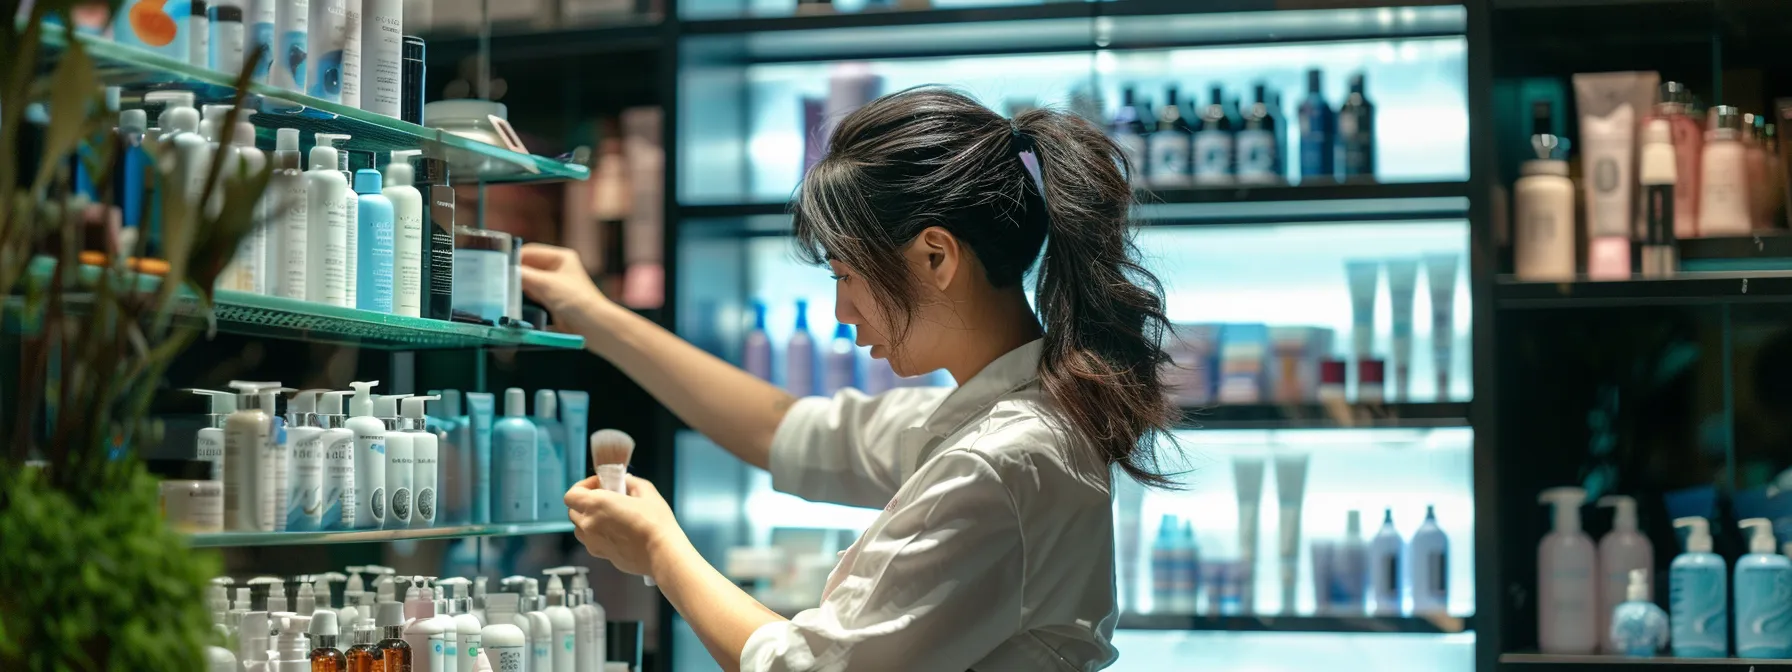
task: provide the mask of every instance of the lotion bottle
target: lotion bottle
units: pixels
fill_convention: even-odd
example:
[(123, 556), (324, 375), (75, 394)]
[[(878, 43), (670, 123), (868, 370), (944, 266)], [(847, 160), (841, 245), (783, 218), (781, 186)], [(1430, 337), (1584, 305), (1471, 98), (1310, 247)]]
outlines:
[(504, 418), (493, 426), (493, 455), (498, 484), (493, 489), (494, 502), (492, 512), (493, 522), (528, 522), (534, 520), (538, 504), (536, 493), (537, 481), (537, 442), (535, 427), (525, 417), (525, 394), (521, 388), (508, 388), (505, 394)]
[[(235, 277), (230, 280), (236, 289), (257, 294), (268, 294), (267, 237), (269, 228), (261, 224), (267, 220), (266, 209), (267, 199), (264, 191), (263, 197), (257, 200), (252, 210), (251, 221), (255, 224), (243, 237), (233, 261)], [(245, 120), (238, 122), (227, 136), (238, 158), (239, 173), (226, 175), (233, 184), (257, 176), (268, 167), (268, 156), (255, 146), (255, 131), (252, 124)]]
[(1610, 620), (1618, 606), (1629, 599), (1632, 570), (1643, 570), (1648, 577), (1653, 577), (1653, 549), (1648, 539), (1639, 532), (1634, 498), (1622, 495), (1602, 497), (1597, 504), (1601, 507), (1611, 507), (1615, 511), (1613, 529), (1600, 539), (1598, 547), (1600, 586), (1599, 630), (1606, 653), (1620, 653), (1624, 650), (1617, 643)]
[(1371, 614), (1381, 616), (1397, 616), (1403, 612), (1403, 584), (1401, 571), (1404, 542), (1394, 523), (1391, 508), (1384, 512), (1384, 523), (1370, 543), (1370, 590), (1375, 606)]
[(518, 606), (519, 596), (514, 593), (494, 593), (486, 596), (486, 624), (481, 631), (481, 643), (484, 654), (489, 659), (494, 670), (527, 670), (527, 651), (529, 642), (523, 632), (514, 622)]
[(387, 514), (383, 525), (384, 529), (401, 529), (411, 527), (413, 516), (413, 498), (415, 483), (414, 434), (403, 432), (398, 405), (399, 401), (411, 395), (379, 395), (375, 400), (375, 416), (381, 420), (385, 427), (386, 457), (385, 482), (388, 495)]
[(449, 669), (447, 656), (446, 635), (442, 621), (436, 618), (433, 594), (422, 583), (424, 577), (413, 577), (404, 604), (405, 623), (402, 637), (413, 654), (411, 669), (415, 672), (444, 672)]
[(346, 234), (345, 255), (342, 259), (344, 272), (345, 307), (358, 307), (359, 281), (359, 250), (364, 243), (360, 242), (359, 207), (359, 194), (354, 190), (355, 174), (350, 169), (350, 153), (343, 148), (352, 137), (344, 134), (320, 134), (318, 142), (328, 142), (337, 149), (337, 168), (345, 183), (351, 187), (344, 193), (345, 228)]
[(347, 416), (342, 413), (342, 399), (352, 391), (332, 391), (321, 394), (317, 416), (318, 425), (324, 429), (319, 441), (324, 455), (322, 502), (319, 526), (323, 530), (346, 530), (354, 527), (357, 502), (355, 476), (355, 439), (353, 431), (346, 427)]
[(457, 672), (472, 672), (474, 663), (481, 648), (480, 630), (483, 626), (470, 611), (468, 593), (470, 581), (462, 577), (451, 577), (437, 582), (438, 586), (447, 588), (451, 591), (447, 613), (452, 616), (456, 630), (458, 653), (456, 663), (453, 669)]
[(319, 137), (309, 156), (310, 166), (305, 175), (308, 198), (308, 236), (309, 240), (306, 299), (312, 302), (335, 306), (349, 307), (347, 291), (346, 261), (348, 256), (347, 183), (337, 168), (338, 153), (325, 135)]
[(315, 531), (321, 529), (322, 519), (325, 463), (326, 459), (322, 439), (326, 430), (318, 424), (316, 410), (318, 395), (328, 390), (312, 389), (297, 392), (288, 402), (287, 435), (291, 460), (289, 491), (286, 510), (281, 513), (287, 517), (286, 529), (296, 531)]
[(854, 387), (856, 383), (857, 359), (857, 351), (851, 326), (839, 323), (824, 355), (822, 395), (830, 397), (844, 389)]
[(397, 118), (400, 112), (402, 74), (401, 65), (403, 38), (403, 0), (363, 0), (361, 55), (360, 107), (366, 111)]
[(395, 230), (394, 205), (382, 192), (382, 177), (378, 171), (363, 168), (355, 173), (355, 191), (358, 196), (358, 213), (356, 225), (359, 229), (356, 254), (357, 308), (390, 314), (394, 311), (394, 287), (395, 283), (394, 260)]
[(273, 155), (273, 169), (267, 195), (270, 210), (275, 213), (271, 225), (274, 229), (268, 237), (268, 261), (266, 265), (271, 294), (285, 298), (308, 300), (309, 212), (308, 182), (301, 168), (298, 129), (284, 128), (276, 130), (276, 149)]
[(373, 402), (371, 390), (379, 381), (351, 382), (355, 392), (349, 403), (349, 418), (345, 426), (354, 434), (354, 451), (355, 491), (359, 500), (354, 513), (354, 529), (381, 529), (386, 516), (386, 432), (384, 423), (373, 416)]
[(1717, 105), (1707, 112), (1707, 133), (1702, 151), (1698, 224), (1700, 235), (1706, 237), (1738, 236), (1747, 235), (1751, 230), (1750, 203), (1746, 177), (1747, 150), (1742, 141), (1742, 113), (1734, 106)]
[(207, 461), (212, 464), (210, 480), (224, 482), (225, 423), (228, 416), (236, 410), (237, 395), (230, 392), (196, 389), (188, 389), (192, 393), (209, 397), (210, 401), (210, 409), (208, 427), (200, 429), (196, 435), (196, 459)]
[[(423, 296), (423, 204), (420, 192), (413, 186), (414, 172), (408, 158), (417, 151), (392, 151), (390, 163), (386, 167), (383, 194), (392, 205), (394, 229), (393, 263), (394, 269), (393, 294), (393, 314), (416, 318), (422, 316)], [(386, 0), (368, 0), (370, 5)]]
[(535, 392), (534, 421), (537, 439), (536, 462), (537, 488), (536, 493), (538, 504), (535, 516), (536, 520), (556, 520), (567, 518), (566, 508), (563, 502), (566, 491), (570, 488), (565, 471), (564, 451), (569, 449), (564, 429), (558, 420), (557, 398), (554, 391), (549, 389), (540, 389)]
[(412, 527), (433, 527), (437, 519), (439, 470), (439, 445), (437, 435), (426, 428), (426, 401), (439, 400), (439, 396), (413, 396), (402, 400), (402, 431), (410, 440), (412, 454), (413, 508)]
[(1539, 547), (1538, 593), (1539, 625), (1538, 639), (1542, 652), (1550, 654), (1591, 654), (1597, 647), (1599, 639), (1596, 630), (1597, 591), (1595, 574), (1596, 554), (1593, 542), (1581, 529), (1579, 507), (1586, 499), (1585, 489), (1572, 487), (1546, 489), (1539, 495), (1539, 501), (1554, 506), (1554, 528), (1543, 539)]
[(546, 607), (542, 612), (550, 625), (550, 656), (553, 672), (575, 672), (577, 649), (575, 633), (575, 617), (567, 603), (567, 596), (562, 576), (572, 574), (569, 568), (543, 570), (548, 577), (546, 593)]
[(1428, 504), (1425, 519), (1410, 541), (1408, 559), (1413, 609), (1415, 615), (1425, 616), (1446, 615), (1448, 610), (1448, 539), (1437, 523), (1434, 508)]
[(1792, 658), (1792, 560), (1778, 553), (1771, 520), (1764, 518), (1751, 518), (1739, 522), (1739, 526), (1749, 535), (1749, 553), (1737, 560), (1734, 575), (1736, 653), (1742, 658), (1777, 659)]
[(225, 530), (248, 532), (273, 532), (273, 511), (263, 509), (263, 497), (272, 486), (272, 464), (264, 464), (272, 438), (271, 416), (262, 408), (260, 390), (267, 384), (232, 381), (229, 386), (238, 391), (237, 409), (226, 418), (224, 452)]
[(786, 369), (785, 390), (795, 398), (803, 398), (814, 394), (814, 370), (816, 353), (813, 338), (809, 335), (807, 312), (808, 304), (807, 300), (797, 300), (796, 305), (797, 314), (795, 328), (786, 348)]
[(348, 0), (311, 0), (309, 23), (309, 72), (306, 77), (305, 91), (311, 96), (333, 103), (342, 103), (343, 70), (348, 34)]
[(554, 638), (553, 625), (545, 612), (545, 602), (540, 595), (538, 581), (533, 578), (523, 578), (524, 590), (523, 599), (529, 624), (527, 632), (531, 647), (531, 657), (532, 669), (538, 672), (551, 672), (554, 662), (552, 652)]
[(576, 573), (572, 578), (570, 598), (576, 601), (572, 609), (574, 619), (576, 672), (603, 672), (606, 653), (604, 638), (606, 618), (604, 609), (595, 601), (587, 578), (588, 566), (572, 566)]
[(1536, 157), (1521, 164), (1521, 176), (1514, 187), (1514, 253), (1517, 278), (1523, 281), (1571, 281), (1575, 278), (1576, 253), (1575, 210), (1576, 196), (1567, 161), (1560, 158), (1562, 141), (1551, 132), (1552, 117), (1549, 102), (1536, 102), (1533, 107), (1533, 132), (1531, 143)]
[(1678, 266), (1676, 236), (1678, 211), (1682, 210), (1676, 202), (1678, 191), (1675, 147), (1669, 120), (1657, 118), (1650, 121), (1644, 132), (1639, 173), (1639, 184), (1643, 191), (1643, 228), (1640, 252), (1641, 275), (1646, 278), (1661, 278), (1674, 276)]
[(1626, 600), (1618, 605), (1608, 618), (1611, 624), (1606, 635), (1611, 641), (1614, 653), (1635, 657), (1653, 657), (1668, 644), (1669, 628), (1667, 615), (1650, 598), (1650, 571), (1636, 568), (1628, 573)]

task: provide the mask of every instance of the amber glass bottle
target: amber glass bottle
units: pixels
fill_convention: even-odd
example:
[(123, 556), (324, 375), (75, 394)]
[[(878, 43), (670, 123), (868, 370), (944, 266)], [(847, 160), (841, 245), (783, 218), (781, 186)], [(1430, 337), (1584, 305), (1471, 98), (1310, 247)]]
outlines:
[[(374, 629), (371, 623), (362, 620), (354, 629), (354, 643), (345, 655), (346, 672), (382, 672), (382, 661), (374, 641)], [(323, 672), (313, 659), (313, 672)]]
[(310, 633), (317, 646), (309, 654), (311, 672), (347, 672), (347, 660), (343, 652), (337, 648), (338, 628), (335, 612), (326, 609), (315, 611), (310, 624)]
[(382, 662), (381, 672), (412, 672), (412, 649), (403, 639), (404, 616), (402, 604), (397, 602), (382, 602), (377, 605), (376, 622), (382, 629), (384, 637), (376, 646), (378, 656)]

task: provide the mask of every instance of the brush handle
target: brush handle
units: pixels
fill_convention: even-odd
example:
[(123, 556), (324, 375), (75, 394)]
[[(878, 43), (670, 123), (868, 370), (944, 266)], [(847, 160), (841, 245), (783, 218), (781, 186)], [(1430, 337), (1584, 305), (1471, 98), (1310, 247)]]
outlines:
[(599, 479), (601, 487), (606, 490), (620, 494), (627, 495), (627, 464), (600, 464), (595, 467), (595, 472)]

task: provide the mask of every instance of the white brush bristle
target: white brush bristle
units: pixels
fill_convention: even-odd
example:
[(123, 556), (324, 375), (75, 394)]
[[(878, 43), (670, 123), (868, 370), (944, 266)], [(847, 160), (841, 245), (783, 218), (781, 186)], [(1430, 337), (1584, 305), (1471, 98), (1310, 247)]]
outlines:
[(593, 465), (618, 464), (626, 465), (630, 461), (635, 445), (634, 439), (622, 431), (611, 429), (603, 429), (592, 433), (589, 439), (590, 451)]

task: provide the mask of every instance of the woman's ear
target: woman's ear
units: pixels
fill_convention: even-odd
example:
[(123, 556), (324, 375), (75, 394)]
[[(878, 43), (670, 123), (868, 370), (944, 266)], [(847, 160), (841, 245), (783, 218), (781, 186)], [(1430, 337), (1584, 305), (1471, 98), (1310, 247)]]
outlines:
[(904, 252), (908, 262), (918, 277), (938, 291), (944, 292), (952, 283), (964, 263), (964, 250), (959, 240), (944, 228), (935, 226), (925, 229), (916, 236)]

